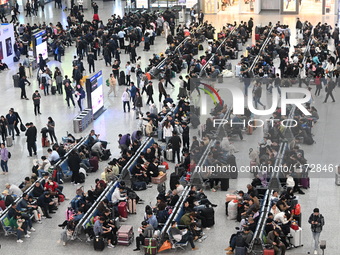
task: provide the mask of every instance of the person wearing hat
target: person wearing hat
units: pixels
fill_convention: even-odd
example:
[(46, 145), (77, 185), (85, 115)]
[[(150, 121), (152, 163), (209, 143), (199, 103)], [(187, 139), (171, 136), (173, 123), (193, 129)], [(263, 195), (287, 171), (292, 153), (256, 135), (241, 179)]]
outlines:
[(275, 250), (275, 254), (284, 255), (285, 255), (286, 250), (286, 246), (284, 244), (280, 239), (281, 230), (277, 228), (272, 231), (269, 232), (267, 236), (267, 244), (268, 244), (272, 245), (274, 250)]
[(136, 248), (132, 251), (138, 251), (140, 250), (140, 246), (141, 244), (144, 245), (144, 242), (145, 238), (151, 238), (153, 237), (154, 229), (152, 225), (148, 224), (148, 222), (146, 221), (144, 221), (140, 224), (142, 225), (139, 229), (138, 227), (139, 236), (136, 237)]
[(308, 221), (311, 226), (312, 233), (314, 242), (314, 254), (318, 254), (317, 250), (319, 245), (319, 241), (320, 235), (322, 231), (323, 227), (325, 223), (324, 218), (320, 212), (319, 213), (319, 208), (315, 208), (310, 216)]
[(146, 93), (148, 97), (148, 99), (146, 103), (148, 106), (150, 102), (153, 104), (154, 104), (153, 96), (152, 98), (154, 92), (153, 90), (152, 81), (149, 81), (147, 86), (146, 89)]

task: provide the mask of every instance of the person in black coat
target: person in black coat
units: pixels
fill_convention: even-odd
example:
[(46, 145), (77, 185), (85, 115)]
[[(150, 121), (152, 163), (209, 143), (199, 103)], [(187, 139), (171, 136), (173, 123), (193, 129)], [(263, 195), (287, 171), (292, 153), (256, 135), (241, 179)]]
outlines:
[(21, 99), (23, 99), (30, 100), (27, 97), (25, 87), (25, 86), (27, 82), (30, 86), (32, 84), (27, 80), (25, 75), (21, 77), (19, 81), (19, 86), (21, 89)]
[(75, 184), (79, 183), (79, 174), (81, 159), (75, 150), (73, 150), (70, 153), (69, 157), (68, 155), (68, 163), (69, 167), (72, 172), (72, 175), (71, 182)]
[(146, 103), (148, 105), (150, 101), (153, 105), (154, 101), (153, 99), (152, 95), (153, 97), (153, 92), (152, 81), (149, 81), (149, 83), (146, 89), (146, 94), (148, 95), (148, 99)]
[(17, 120), (14, 126), (16, 132), (16, 136), (19, 136), (20, 135), (20, 131), (18, 127), (19, 120), (21, 124), (22, 122), (22, 121), (17, 111), (16, 113), (14, 110), (14, 108), (9, 109), (12, 111), (15, 116), (16, 116)]
[(34, 155), (37, 155), (37, 148), (36, 144), (37, 130), (35, 126), (34, 126), (32, 122), (30, 123), (26, 123), (26, 127), (27, 129), (25, 134), (27, 138), (27, 147), (29, 154), (30, 157), (32, 157), (32, 151), (33, 149)]
[(176, 131), (173, 131), (173, 135), (170, 140), (170, 142), (172, 145), (173, 154), (173, 158), (172, 161), (175, 162), (175, 156), (177, 155), (178, 164), (180, 161), (180, 153), (181, 143), (181, 139), (178, 135)]
[(69, 108), (70, 108), (70, 104), (69, 101), (70, 99), (72, 103), (75, 108), (75, 103), (73, 97), (74, 90), (73, 89), (71, 85), (70, 86), (70, 82), (67, 81), (65, 84), (65, 87), (64, 87), (66, 95), (66, 99), (65, 99), (67, 102)]
[(46, 65), (46, 61), (43, 59), (42, 54), (39, 54), (39, 68), (42, 70), (44, 70)]

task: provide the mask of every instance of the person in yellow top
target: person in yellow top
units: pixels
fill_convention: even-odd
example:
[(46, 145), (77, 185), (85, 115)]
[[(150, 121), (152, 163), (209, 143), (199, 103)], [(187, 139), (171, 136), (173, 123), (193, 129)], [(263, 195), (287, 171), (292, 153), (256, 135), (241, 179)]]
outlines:
[(110, 75), (109, 81), (110, 89), (108, 93), (108, 96), (113, 92), (115, 98), (117, 96), (116, 91), (117, 79), (113, 76), (115, 75), (111, 74)]

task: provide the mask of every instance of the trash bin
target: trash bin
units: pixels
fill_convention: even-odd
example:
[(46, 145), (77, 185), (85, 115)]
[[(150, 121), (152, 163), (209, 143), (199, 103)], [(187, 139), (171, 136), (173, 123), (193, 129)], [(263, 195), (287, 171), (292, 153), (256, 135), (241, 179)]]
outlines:
[(19, 82), (20, 78), (18, 74), (17, 74), (13, 75), (14, 88), (15, 87), (19, 87)]

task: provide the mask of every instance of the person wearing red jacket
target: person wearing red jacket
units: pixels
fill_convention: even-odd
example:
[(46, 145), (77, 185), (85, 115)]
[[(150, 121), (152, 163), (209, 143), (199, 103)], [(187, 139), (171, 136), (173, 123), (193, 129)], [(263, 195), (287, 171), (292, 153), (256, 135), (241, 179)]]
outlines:
[(52, 177), (49, 177), (48, 182), (45, 183), (44, 188), (45, 191), (49, 191), (52, 196), (53, 196), (57, 195), (58, 189), (57, 191), (58, 185), (55, 181), (53, 181)]

